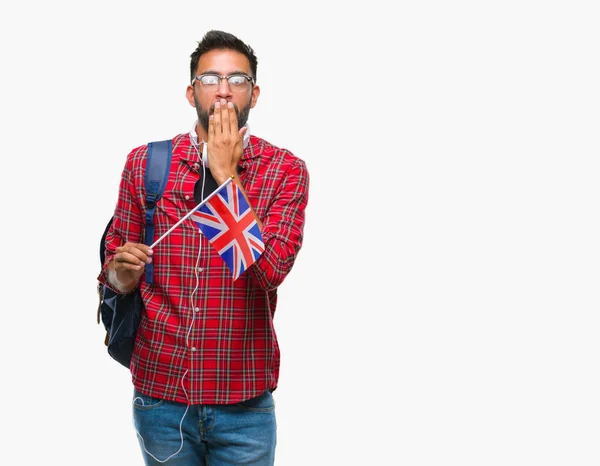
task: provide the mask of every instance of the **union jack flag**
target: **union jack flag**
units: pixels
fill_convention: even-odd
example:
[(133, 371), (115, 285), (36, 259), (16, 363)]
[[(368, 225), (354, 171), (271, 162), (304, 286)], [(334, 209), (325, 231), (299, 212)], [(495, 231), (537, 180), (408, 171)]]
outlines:
[(251, 265), (258, 259), (264, 250), (263, 239), (256, 220), (244, 196), (232, 179), (210, 196), (206, 201), (191, 217), (201, 231), (213, 245), (232, 273), (234, 281)]

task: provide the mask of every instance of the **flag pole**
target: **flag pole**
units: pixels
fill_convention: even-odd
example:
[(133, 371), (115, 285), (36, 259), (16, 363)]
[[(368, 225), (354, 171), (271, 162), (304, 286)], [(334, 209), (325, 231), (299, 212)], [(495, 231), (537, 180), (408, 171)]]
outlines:
[(167, 236), (178, 226), (184, 221), (201, 207), (224, 187), (230, 182), (233, 181), (234, 176), (232, 175), (205, 199), (200, 203), (196, 206), (182, 218), (165, 233), (149, 247), (152, 249), (157, 245)]

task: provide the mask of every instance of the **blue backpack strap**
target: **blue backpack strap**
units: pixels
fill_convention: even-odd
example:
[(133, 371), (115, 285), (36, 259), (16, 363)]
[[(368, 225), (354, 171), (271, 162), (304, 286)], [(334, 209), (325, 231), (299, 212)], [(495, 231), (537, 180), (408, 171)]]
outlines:
[[(149, 142), (145, 176), (146, 204), (146, 216), (144, 240), (144, 244), (150, 246), (154, 243), (155, 229), (153, 219), (157, 202), (161, 197), (166, 186), (169, 174), (172, 155), (172, 140)], [(145, 279), (146, 283), (153, 283), (153, 263), (145, 265)]]

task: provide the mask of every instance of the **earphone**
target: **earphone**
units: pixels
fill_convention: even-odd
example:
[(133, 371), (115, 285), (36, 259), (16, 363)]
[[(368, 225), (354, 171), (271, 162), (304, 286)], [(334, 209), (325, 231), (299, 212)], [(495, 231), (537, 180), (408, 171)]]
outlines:
[(246, 124), (245, 126), (247, 129), (243, 136), (243, 149), (244, 149), (248, 146), (250, 137), (250, 130), (248, 125)]
[[(181, 451), (184, 444), (184, 438), (182, 428), (183, 421), (191, 405), (187, 404), (186, 408), (179, 423), (180, 438), (181, 440), (179, 448), (165, 459), (159, 459), (146, 448), (145, 442), (143, 437), (138, 430), (134, 422), (134, 429), (141, 442), (141, 444), (146, 453), (159, 463), (165, 463)], [(196, 287), (190, 292), (189, 302), (194, 304), (196, 293), (200, 284), (199, 271), (201, 248), (199, 248), (195, 267), (194, 268), (196, 280)], [(204, 141), (200, 141), (203, 145), (201, 158), (204, 171), (208, 164), (208, 144)], [(196, 126), (197, 122), (195, 122), (193, 127), (189, 134), (191, 143), (198, 152), (199, 143), (196, 131)], [(192, 319), (186, 335), (186, 347), (190, 347), (189, 339), (196, 317), (196, 312), (191, 312)], [(246, 130), (243, 136), (243, 150), (248, 146), (250, 138), (249, 126), (245, 124)], [(187, 369), (181, 377), (181, 387), (189, 403), (189, 397), (184, 385), (184, 379), (188, 372)], [(134, 404), (138, 403), (139, 405), (144, 406), (144, 400), (140, 397), (136, 397), (132, 400)], [(204, 193), (204, 183), (206, 179), (206, 173), (204, 172), (202, 178), (201, 196), (203, 197)]]
[(202, 164), (204, 167), (208, 166), (208, 143), (204, 142), (202, 152), (202, 156), (201, 161), (202, 159)]
[[(201, 160), (204, 167), (208, 166), (208, 144), (202, 140), (203, 146)], [(250, 130), (248, 124), (244, 125), (247, 128), (243, 136), (243, 150), (248, 146), (250, 138)], [(198, 146), (198, 140), (196, 132), (196, 122), (193, 127), (189, 134), (191, 140), (193, 145)]]

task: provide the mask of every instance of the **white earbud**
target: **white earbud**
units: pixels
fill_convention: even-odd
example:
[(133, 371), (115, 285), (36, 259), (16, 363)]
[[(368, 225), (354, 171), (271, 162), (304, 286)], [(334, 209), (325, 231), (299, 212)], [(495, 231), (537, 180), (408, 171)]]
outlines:
[(205, 142), (203, 143), (202, 156), (202, 163), (206, 168), (208, 165), (208, 151), (207, 146), (209, 145)]
[(246, 131), (243, 136), (243, 147), (244, 149), (248, 146), (250, 137), (250, 130), (248, 125), (246, 125)]

